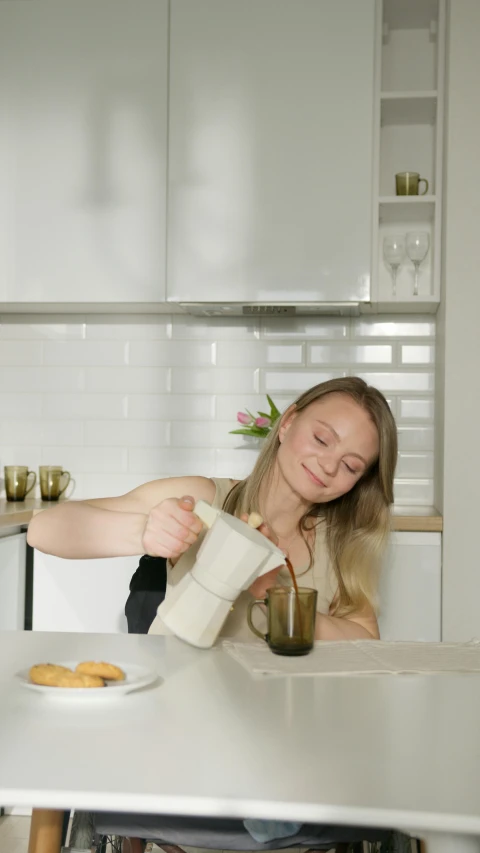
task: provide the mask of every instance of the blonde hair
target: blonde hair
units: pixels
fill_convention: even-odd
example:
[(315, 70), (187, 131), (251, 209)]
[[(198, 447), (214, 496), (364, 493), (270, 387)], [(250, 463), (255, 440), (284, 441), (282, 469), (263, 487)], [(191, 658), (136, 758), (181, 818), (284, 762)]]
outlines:
[[(397, 456), (397, 432), (395, 422), (385, 397), (375, 388), (355, 376), (330, 380), (305, 391), (293, 404), (297, 413), (326, 396), (335, 393), (349, 396), (368, 413), (377, 430), (379, 441), (379, 453), (377, 458), (349, 492), (327, 503), (312, 505), (299, 522), (299, 530), (302, 536), (311, 524), (311, 518), (325, 519), (328, 553), (338, 581), (338, 594), (332, 606), (332, 614), (341, 617), (362, 609), (369, 603), (375, 610), (380, 560), (386, 545), (391, 525), (390, 506), (393, 502), (393, 482)], [(252, 473), (231, 490), (224, 503), (224, 509), (233, 514), (245, 512), (260, 511), (259, 502), (260, 487), (271, 480), (280, 443), (279, 434), (282, 418), (279, 418), (266, 439)], [(310, 565), (314, 559), (309, 543)]]

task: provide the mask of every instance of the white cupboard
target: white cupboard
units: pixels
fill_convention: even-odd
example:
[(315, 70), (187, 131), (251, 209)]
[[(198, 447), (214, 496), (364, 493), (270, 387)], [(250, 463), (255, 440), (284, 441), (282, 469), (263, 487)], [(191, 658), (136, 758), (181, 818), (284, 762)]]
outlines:
[(129, 591), (130, 580), (138, 565), (138, 556), (82, 560), (66, 560), (34, 550), (33, 612), (32, 625), (33, 630), (73, 632), (115, 633), (128, 631), (124, 610)]
[(0, 537), (0, 630), (23, 630), (24, 626), (25, 610), (26, 549), (26, 533), (18, 533)]
[(369, 301), (370, 295), (372, 212), (372, 169), (375, 0), (171, 0), (169, 138), (169, 212), (167, 296), (171, 302), (252, 302)]
[(380, 613), (379, 622), (381, 639), (388, 640), (432, 641), (437, 642), (441, 640), (441, 534), (422, 532), (397, 532), (392, 534), (388, 550), (383, 567), (380, 586)]
[(0, 301), (18, 303), (96, 303), (149, 302), (165, 300), (166, 177), (168, 46), (168, 0), (43, 0), (39, 2), (0, 2), (0, 265)]

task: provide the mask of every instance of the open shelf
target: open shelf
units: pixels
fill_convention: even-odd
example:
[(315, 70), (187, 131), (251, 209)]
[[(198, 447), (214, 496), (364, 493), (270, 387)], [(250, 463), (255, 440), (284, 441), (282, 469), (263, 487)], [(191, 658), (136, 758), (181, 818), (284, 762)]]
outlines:
[(429, 91), (415, 91), (381, 92), (381, 125), (412, 125), (427, 124), (431, 125), (435, 123), (437, 107), (437, 93), (434, 89)]
[(383, 13), (383, 20), (391, 29), (421, 29), (428, 28), (432, 20), (438, 20), (438, 0), (399, 0), (384, 0)]
[(379, 221), (382, 223), (408, 222), (416, 219), (428, 221), (433, 221), (435, 213), (435, 197), (431, 195), (423, 196), (383, 196), (379, 198)]

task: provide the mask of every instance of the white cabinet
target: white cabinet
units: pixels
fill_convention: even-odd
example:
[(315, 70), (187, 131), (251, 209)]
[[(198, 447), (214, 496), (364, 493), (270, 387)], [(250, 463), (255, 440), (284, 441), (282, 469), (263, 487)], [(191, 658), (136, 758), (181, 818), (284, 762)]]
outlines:
[(379, 622), (381, 639), (388, 640), (441, 641), (441, 533), (392, 533), (390, 543), (382, 571), (380, 589), (380, 615)]
[(165, 300), (166, 167), (167, 118), (168, 0), (43, 0), (39, 2), (0, 2), (0, 257), (0, 301), (18, 303), (89, 303), (155, 302)]
[(32, 625), (33, 630), (109, 633), (126, 632), (127, 626), (124, 609), (129, 592), (130, 579), (138, 565), (139, 557), (130, 557), (84, 560), (66, 560), (34, 550), (33, 614)]
[(374, 46), (374, 0), (180, 0), (171, 0), (169, 139), (169, 212), (167, 298), (174, 302), (249, 302), (368, 301), (370, 297)]
[(25, 599), (26, 553), (26, 533), (18, 533), (0, 538), (0, 630), (24, 630)]

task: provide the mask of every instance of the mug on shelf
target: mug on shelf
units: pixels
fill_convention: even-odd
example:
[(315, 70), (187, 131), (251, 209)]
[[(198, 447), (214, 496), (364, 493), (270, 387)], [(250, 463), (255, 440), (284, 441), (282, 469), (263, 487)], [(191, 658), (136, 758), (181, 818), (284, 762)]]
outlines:
[[(403, 172), (395, 174), (396, 186), (396, 192), (397, 196), (418, 195), (424, 195), (428, 192), (429, 186), (428, 180), (421, 177), (419, 173), (413, 172)], [(419, 183), (425, 183), (425, 188), (423, 192), (419, 194)]]

